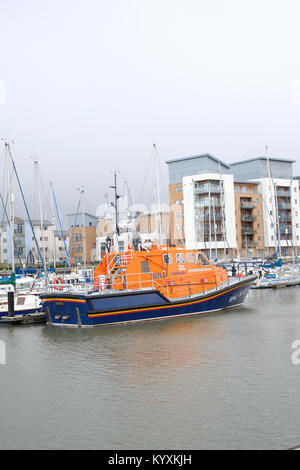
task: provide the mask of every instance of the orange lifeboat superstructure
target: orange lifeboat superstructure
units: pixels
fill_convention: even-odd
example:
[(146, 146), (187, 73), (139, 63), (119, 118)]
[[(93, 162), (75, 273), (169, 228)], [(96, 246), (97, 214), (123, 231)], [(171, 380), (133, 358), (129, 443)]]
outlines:
[(105, 289), (109, 289), (118, 291), (154, 288), (158, 290), (165, 296), (171, 299), (181, 298), (205, 292), (218, 287), (225, 283), (228, 279), (227, 270), (214, 266), (201, 251), (182, 249), (180, 248), (154, 245), (148, 250), (144, 249), (140, 251), (136, 251), (133, 249), (120, 253), (108, 253), (94, 271), (94, 288), (99, 290), (101, 285), (104, 286), (103, 280), (105, 275)]

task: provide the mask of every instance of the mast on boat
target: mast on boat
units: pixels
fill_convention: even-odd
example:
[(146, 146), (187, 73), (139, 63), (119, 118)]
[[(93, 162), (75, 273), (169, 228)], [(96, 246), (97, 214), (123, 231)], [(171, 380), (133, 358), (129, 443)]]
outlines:
[(80, 199), (82, 211), (82, 229), (83, 249), (83, 255), (84, 261), (83, 259), (84, 269), (84, 276), (86, 272), (86, 241), (85, 222), (85, 189), (82, 185), (81, 187), (77, 189), (80, 191)]
[(38, 160), (34, 160), (35, 169), (37, 181), (38, 197), (39, 202), (40, 220), (40, 227), (41, 237), (43, 244), (42, 249), (43, 251), (44, 267), (45, 281), (47, 285), (47, 269), (46, 252), (44, 236), (44, 224), (42, 206), (41, 198), (40, 177), (39, 167)]
[(223, 234), (224, 248), (224, 261), (226, 258), (226, 235), (225, 216), (224, 197), (223, 186), (223, 182), (221, 176), (221, 166), (219, 161), (219, 168), (220, 188), (221, 205), (222, 221)]
[(7, 142), (5, 142), (5, 146), (7, 159), (7, 170), (8, 188), (9, 210), (9, 222), (10, 236), (11, 250), (12, 270), (13, 274), (15, 271), (15, 267), (14, 244), (14, 196), (12, 192), (12, 184), (11, 186), (12, 174), (11, 159), (10, 144)]
[(158, 235), (158, 240), (160, 247), (162, 243), (162, 229), (161, 216), (160, 207), (161, 203), (159, 181), (159, 157), (158, 150), (156, 144), (153, 144), (153, 148), (155, 163), (155, 171), (156, 175), (155, 188), (155, 203), (156, 207), (155, 220), (156, 221), (155, 226), (155, 230)]
[(266, 146), (266, 153), (267, 163), (268, 173), (270, 184), (273, 190), (274, 203), (275, 213), (275, 223), (277, 240), (279, 253), (279, 257), (281, 257), (281, 247), (280, 238), (279, 219), (278, 204), (277, 191), (276, 186), (272, 177), (270, 169), (269, 155), (268, 152), (269, 148), (270, 147)]
[(211, 245), (212, 241), (211, 234), (211, 200), (211, 189), (210, 185), (211, 183), (209, 179), (208, 183), (209, 187), (209, 259), (211, 262)]
[(218, 256), (217, 253), (217, 242), (216, 225), (216, 215), (215, 204), (215, 200), (213, 200), (213, 215), (214, 231), (214, 236), (215, 252), (215, 258), (216, 260)]
[(114, 201), (115, 215), (115, 231), (116, 249), (118, 253), (119, 251), (119, 216), (118, 201), (120, 197), (118, 194), (117, 187), (117, 175), (119, 172), (120, 171), (116, 170), (112, 173), (114, 173), (114, 185), (109, 187), (113, 189), (114, 189), (115, 203)]
[(56, 251), (55, 232), (56, 227), (54, 211), (53, 190), (53, 185), (54, 184), (50, 183), (50, 191), (51, 209), (51, 216), (53, 239), (53, 265), (55, 270), (56, 268)]

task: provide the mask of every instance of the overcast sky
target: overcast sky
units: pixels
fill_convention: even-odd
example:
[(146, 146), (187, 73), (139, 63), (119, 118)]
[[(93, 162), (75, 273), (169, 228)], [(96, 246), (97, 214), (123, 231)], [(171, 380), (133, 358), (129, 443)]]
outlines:
[(119, 168), (120, 187), (127, 178), (135, 203), (141, 195), (153, 143), (157, 144), (167, 185), (165, 160), (209, 152), (228, 163), (264, 154), (265, 145), (269, 144), (271, 156), (296, 159), (295, 174), (300, 174), (300, 0), (223, 0), (0, 0), (0, 116), (0, 136), (14, 140), (13, 152), (27, 194), (32, 191), (33, 171), (32, 154), (38, 158), (44, 182), (53, 181), (62, 212), (70, 212), (76, 209), (79, 194), (76, 188), (83, 184), (86, 188), (87, 208), (94, 213), (112, 181), (111, 169)]

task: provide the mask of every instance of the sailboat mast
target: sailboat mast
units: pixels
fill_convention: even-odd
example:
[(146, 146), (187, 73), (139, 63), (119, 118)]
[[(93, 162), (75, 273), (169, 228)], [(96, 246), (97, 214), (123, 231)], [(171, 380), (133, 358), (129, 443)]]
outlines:
[(211, 244), (212, 240), (211, 239), (211, 194), (210, 181), (208, 181), (209, 189), (209, 260), (211, 260)]
[(15, 272), (15, 268), (14, 245), (14, 196), (12, 193), (11, 181), (12, 175), (11, 169), (10, 146), (6, 141), (5, 145), (7, 156), (7, 169), (8, 187), (9, 209), (9, 222), (10, 236), (11, 252), (11, 256), (12, 272)]
[(53, 245), (53, 265), (55, 270), (56, 268), (56, 251), (55, 232), (55, 225), (56, 227), (55, 220), (54, 210), (53, 191), (53, 185), (54, 184), (50, 183), (50, 191), (51, 209), (52, 227)]
[(119, 251), (119, 237), (118, 239), (119, 233), (119, 217), (118, 200), (120, 196), (118, 195), (117, 186), (117, 176), (118, 170), (115, 170), (114, 173), (114, 186), (110, 186), (110, 188), (114, 189), (115, 200), (114, 204), (115, 212), (115, 233), (116, 247), (118, 253)]
[(44, 236), (44, 229), (43, 225), (44, 225), (43, 215), (41, 199), (40, 182), (40, 177), (38, 161), (34, 160), (37, 181), (38, 195), (39, 204), (40, 218), (40, 227), (41, 237), (43, 244), (42, 248), (43, 252), (44, 263), (45, 279), (46, 279), (47, 266), (46, 257), (45, 243)]
[(161, 202), (160, 198), (159, 171), (159, 159), (158, 150), (156, 144), (153, 144), (153, 148), (155, 161), (155, 170), (156, 174), (155, 191), (156, 213), (155, 218), (156, 216), (156, 229), (158, 233), (158, 239), (160, 246), (162, 242), (162, 234), (161, 215), (160, 208)]
[(81, 187), (81, 197), (82, 215), (82, 230), (83, 246), (84, 270), (86, 273), (86, 241), (85, 222), (85, 192), (84, 187)]
[(219, 163), (219, 169), (220, 187), (220, 192), (221, 204), (222, 222), (223, 239), (224, 243), (224, 259), (226, 259), (226, 237), (225, 218), (224, 197), (222, 179), (220, 162)]
[(217, 242), (216, 225), (216, 215), (215, 204), (215, 200), (213, 200), (213, 216), (214, 230), (214, 234), (215, 250), (215, 258), (217, 258)]
[[(280, 237), (279, 220), (278, 205), (277, 190), (275, 189), (275, 185), (271, 174), (270, 167), (269, 156), (268, 152), (269, 148), (270, 147), (266, 146), (266, 155), (267, 161), (268, 175), (270, 183), (270, 186), (273, 190), (273, 195), (271, 191), (271, 196), (273, 197), (275, 213), (275, 220), (276, 234), (278, 245), (279, 253), (280, 258), (281, 256), (281, 248)], [(273, 205), (272, 203), (272, 207), (273, 209)]]

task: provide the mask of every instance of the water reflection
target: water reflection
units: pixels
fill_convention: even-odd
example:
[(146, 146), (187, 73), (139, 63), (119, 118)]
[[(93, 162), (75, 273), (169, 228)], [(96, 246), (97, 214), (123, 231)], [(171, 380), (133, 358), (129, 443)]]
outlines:
[(171, 448), (285, 448), (299, 443), (300, 412), (298, 412), (298, 392), (300, 388), (300, 368), (291, 365), (291, 343), (300, 338), (299, 287), (274, 291), (250, 291), (245, 307), (204, 317), (194, 317), (90, 329), (68, 329), (46, 326), (12, 327), (0, 328), (0, 339), (7, 342), (8, 367), (0, 368), (0, 440), (4, 448), (9, 448), (12, 442), (20, 448)]

